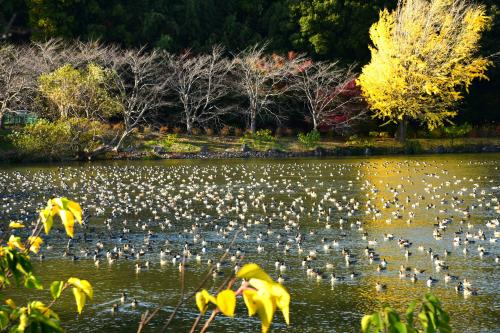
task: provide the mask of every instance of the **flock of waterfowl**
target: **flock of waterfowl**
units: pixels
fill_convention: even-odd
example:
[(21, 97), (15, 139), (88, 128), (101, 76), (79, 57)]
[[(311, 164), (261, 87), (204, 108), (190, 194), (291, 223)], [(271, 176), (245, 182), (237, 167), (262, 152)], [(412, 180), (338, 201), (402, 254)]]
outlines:
[[(438, 286), (468, 297), (483, 293), (473, 277), (481, 272), (466, 269), (468, 263), (479, 260), (487, 265), (498, 266), (500, 250), (498, 246), (500, 206), (498, 199), (500, 188), (498, 175), (473, 176), (449, 171), (447, 163), (428, 160), (417, 161), (353, 162), (334, 163), (325, 160), (316, 162), (248, 163), (235, 162), (214, 164), (156, 165), (113, 164), (72, 165), (54, 168), (0, 169), (0, 217), (3, 221), (20, 220), (32, 223), (36, 218), (36, 212), (50, 196), (65, 196), (80, 203), (85, 211), (84, 227), (77, 230), (74, 240), (67, 241), (63, 231), (59, 230), (46, 237), (40, 260), (63, 257), (69, 260), (93, 260), (96, 267), (113, 266), (116, 262), (131, 261), (135, 269), (130, 274), (147, 274), (152, 267), (172, 265), (181, 270), (190, 270), (194, 265), (214, 265), (213, 278), (235, 271), (249, 260), (262, 264), (281, 283), (302, 279), (312, 282), (337, 284), (370, 282), (374, 292), (383, 292), (395, 286), (381, 282), (381, 277), (392, 277), (419, 285), (424, 290)], [(139, 301), (122, 290), (116, 290), (120, 296), (110, 311), (117, 312), (123, 303), (135, 308)], [(485, 164), (496, 173), (500, 162), (463, 162), (471, 171)], [(457, 262), (464, 275), (456, 274)], [(226, 260), (220, 263), (219, 258), (227, 252)]]

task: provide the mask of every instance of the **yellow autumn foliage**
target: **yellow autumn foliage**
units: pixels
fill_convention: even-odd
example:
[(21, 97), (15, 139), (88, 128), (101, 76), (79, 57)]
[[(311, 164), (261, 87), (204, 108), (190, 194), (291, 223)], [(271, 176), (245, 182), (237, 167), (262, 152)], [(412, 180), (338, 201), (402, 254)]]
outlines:
[(486, 16), (484, 7), (465, 0), (401, 0), (395, 12), (381, 11), (379, 21), (371, 26), (370, 35), (373, 44), (370, 48), (371, 54), (371, 62), (364, 67), (357, 83), (361, 86), (362, 94), (374, 112), (374, 117), (392, 122), (409, 119), (418, 120), (432, 129), (442, 125), (446, 121), (456, 115), (457, 102), (463, 98), (463, 90), (467, 91), (474, 79), (487, 79), (485, 72), (491, 61), (477, 54), (481, 33), (489, 27), (492, 18)]

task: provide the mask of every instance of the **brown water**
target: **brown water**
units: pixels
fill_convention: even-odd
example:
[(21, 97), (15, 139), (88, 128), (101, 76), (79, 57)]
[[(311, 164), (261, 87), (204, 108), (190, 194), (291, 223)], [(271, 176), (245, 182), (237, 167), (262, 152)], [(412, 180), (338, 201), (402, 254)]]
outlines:
[[(207, 270), (207, 259), (217, 260), (224, 250), (217, 249), (217, 243), (226, 248), (239, 228), (238, 238), (230, 252), (240, 249), (245, 253), (243, 262), (257, 262), (276, 278), (275, 260), (286, 262), (285, 285), (292, 295), (291, 326), (287, 329), (280, 315), (275, 316), (273, 331), (312, 332), (358, 332), (361, 316), (388, 302), (401, 312), (412, 299), (420, 299), (430, 289), (424, 284), (429, 275), (439, 280), (430, 290), (440, 298), (451, 317), (456, 332), (500, 332), (500, 287), (497, 281), (500, 265), (494, 261), (500, 253), (499, 242), (489, 242), (498, 228), (488, 228), (485, 222), (499, 218), (500, 155), (496, 154), (389, 157), (320, 159), (212, 160), (112, 162), (87, 164), (0, 166), (0, 220), (33, 219), (35, 211), (52, 195), (66, 196), (79, 202), (92, 217), (86, 230), (76, 229), (80, 237), (70, 249), (79, 259), (75, 261), (61, 257), (67, 240), (62, 232), (54, 232), (46, 239), (55, 249), (45, 252), (46, 259), (34, 267), (47, 286), (53, 280), (75, 276), (90, 280), (94, 287), (95, 297), (79, 318), (69, 292), (56, 307), (68, 332), (135, 332), (142, 312), (166, 303), (148, 330), (153, 331), (164, 322), (179, 297), (179, 270), (170, 260), (172, 254), (181, 252), (186, 241), (193, 254), (202, 251), (201, 238), (209, 242), (201, 263), (197, 263), (194, 255), (188, 261), (186, 272), (187, 290), (193, 290)], [(139, 250), (149, 229), (154, 233), (150, 240), (151, 248), (141, 260), (121, 259), (110, 265), (104, 256), (98, 269), (91, 255), (86, 258), (82, 250), (93, 250), (97, 241), (102, 240), (107, 251), (127, 243)], [(428, 254), (417, 249), (419, 245), (443, 256), (445, 249), (452, 253), (445, 258), (450, 274), (471, 280), (479, 295), (466, 298), (453, 290), (457, 282), (444, 283), (444, 271), (437, 272)], [(211, 330), (217, 332), (255, 332), (260, 330), (258, 320), (248, 316), (239, 299), (236, 319), (218, 317)], [(170, 330), (187, 331), (198, 313), (192, 299), (180, 311)], [(482, 228), (486, 239), (468, 245), (469, 254), (463, 255), (464, 245), (454, 246), (452, 241), (460, 227), (464, 233), (458, 236), (464, 240), (466, 231), (474, 235)], [(310, 265), (326, 274), (323, 282), (308, 277), (300, 262), (311, 250), (317, 250), (317, 258)], [(377, 245), (369, 245), (389, 263), (386, 271), (376, 272), (377, 261), (370, 264), (363, 252), (369, 240), (377, 240)], [(426, 270), (416, 283), (398, 277), (400, 264)], [(436, 240), (432, 234), (437, 219), (452, 219), (441, 240)], [(227, 262), (222, 266), (225, 276), (210, 280), (206, 288), (217, 287), (232, 270), (234, 263)], [(397, 242), (398, 237), (408, 239), (413, 243), (407, 260)], [(358, 261), (347, 268), (340, 250), (347, 247)], [(115, 315), (111, 313), (111, 304), (118, 303), (122, 291), (130, 297)], [(345, 279), (332, 285), (329, 278), (331, 271), (325, 268), (326, 262), (334, 264), (334, 272)], [(16, 290), (16, 297), (49, 299), (46, 293), (29, 294)], [(169, 248), (171, 252), (166, 265), (160, 265), (160, 248)], [(152, 262), (150, 268), (137, 274), (134, 263)], [(375, 293), (375, 281), (387, 284), (387, 292)], [(299, 253), (295, 236), (302, 233), (303, 253)], [(366, 240), (354, 224), (359, 220), (368, 236)], [(478, 254), (477, 245), (483, 245), (488, 253), (481, 259)], [(383, 241), (384, 232), (394, 234), (395, 240)], [(136, 298), (140, 305), (134, 310), (130, 305), (132, 298)], [(264, 251), (257, 253), (259, 232)], [(122, 235), (125, 218), (130, 232)], [(352, 271), (359, 273), (359, 277), (349, 278)], [(368, 199), (373, 210), (367, 213)], [(332, 247), (324, 251), (324, 241)], [(285, 254), (285, 244), (290, 244), (290, 250)], [(338, 240), (339, 247), (333, 246), (333, 239)], [(471, 217), (463, 215), (466, 209)], [(200, 239), (194, 242), (195, 233)]]

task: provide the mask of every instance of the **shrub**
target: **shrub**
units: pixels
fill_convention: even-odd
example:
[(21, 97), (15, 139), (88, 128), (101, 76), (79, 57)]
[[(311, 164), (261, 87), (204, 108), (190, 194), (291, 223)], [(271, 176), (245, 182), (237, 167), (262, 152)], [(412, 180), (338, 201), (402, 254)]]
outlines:
[(168, 133), (169, 127), (165, 125), (161, 126), (159, 130), (160, 134), (164, 134)]
[(388, 132), (382, 132), (374, 131), (370, 131), (369, 133), (369, 137), (376, 138), (389, 138), (390, 136)]
[(177, 142), (178, 136), (177, 134), (169, 134), (165, 136), (165, 137), (161, 142), (162, 147), (167, 150), (167, 151), (171, 149), (173, 145)]
[(125, 130), (125, 126), (123, 122), (118, 122), (120, 123), (116, 123), (111, 125), (113, 130), (119, 132), (123, 132)]
[(419, 141), (417, 140), (407, 140), (404, 145), (405, 154), (421, 154), (423, 151), (423, 149)]
[(47, 120), (40, 120), (33, 124), (28, 125), (10, 135), (9, 138), (20, 155), (35, 160), (40, 159), (59, 160), (65, 157), (73, 156), (91, 152), (103, 144), (111, 142), (115, 135), (115, 131), (109, 128), (108, 126), (97, 121), (91, 121), (84, 118), (70, 118), (64, 121), (50, 122)]
[(434, 296), (430, 294), (426, 294), (422, 301), (420, 308), (420, 313), (415, 317), (415, 311), (417, 307), (416, 302), (411, 302), (405, 314), (406, 322), (402, 321), (399, 314), (395, 310), (389, 306), (385, 306), (382, 310), (369, 315), (365, 315), (362, 319), (361, 324), (361, 329), (363, 333), (380, 332), (406, 332), (410, 333), (427, 332), (435, 332), (448, 333), (452, 331), (449, 322), (449, 316), (441, 307), (440, 301)]
[(181, 127), (176, 126), (176, 128), (175, 126), (172, 130), (174, 134), (181, 134), (183, 131)]
[(242, 143), (246, 143), (250, 145), (254, 148), (261, 149), (268, 149), (274, 146), (276, 139), (272, 134), (271, 130), (267, 129), (258, 130), (255, 134), (249, 132), (245, 133), (241, 140)]
[(429, 137), (432, 138), (442, 138), (443, 136), (443, 132), (442, 128), (436, 128), (430, 131), (429, 132)]
[(213, 136), (215, 132), (214, 129), (210, 128), (205, 128), (205, 131), (206, 135), (211, 136)]
[(198, 128), (195, 127), (191, 129), (191, 134), (193, 135), (197, 135), (201, 134), (201, 130)]
[(52, 160), (57, 159), (68, 154), (71, 150), (68, 144), (70, 140), (71, 132), (70, 127), (68, 123), (58, 122), (53, 123), (46, 120), (40, 120), (35, 123), (28, 125), (19, 131), (15, 132), (9, 136), (10, 140), (21, 156), (29, 156), (34, 159), (45, 158)]
[(454, 139), (460, 137), (462, 137), (468, 134), (472, 130), (472, 126), (468, 123), (467, 122), (461, 125), (455, 125), (448, 127), (444, 127), (443, 130), (447, 137), (451, 138), (452, 140), (452, 145)]
[(283, 131), (284, 135), (289, 136), (290, 136), (290, 137), (294, 135), (295, 132), (293, 128), (287, 127), (283, 129)]
[(320, 140), (320, 135), (319, 131), (315, 130), (313, 130), (305, 134), (303, 133), (299, 133), (298, 136), (298, 140), (301, 144), (307, 148), (312, 148), (316, 146)]
[(94, 121), (83, 118), (71, 118), (66, 121), (70, 129), (70, 136), (69, 140), (70, 152), (74, 154), (88, 153), (93, 151), (103, 144), (109, 144), (116, 136), (117, 132), (109, 128), (109, 126), (98, 121)]
[(225, 137), (229, 136), (231, 133), (231, 127), (230, 127), (226, 125), (224, 127), (223, 126), (219, 132), (220, 136)]
[(244, 132), (244, 130), (240, 128), (236, 128), (238, 127), (234, 128), (234, 135), (238, 137), (239, 137), (243, 136)]

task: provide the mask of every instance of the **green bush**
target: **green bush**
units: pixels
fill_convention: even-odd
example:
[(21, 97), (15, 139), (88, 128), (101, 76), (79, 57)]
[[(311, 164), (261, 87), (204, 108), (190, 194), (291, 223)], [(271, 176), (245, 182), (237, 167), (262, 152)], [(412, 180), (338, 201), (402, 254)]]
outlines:
[(472, 130), (472, 126), (468, 123), (467, 122), (461, 125), (455, 125), (448, 127), (444, 127), (443, 130), (447, 137), (451, 138), (452, 140), (452, 144), (455, 138), (462, 137), (468, 134)]
[(26, 156), (35, 159), (43, 158), (50, 159), (59, 159), (62, 155), (66, 155), (70, 150), (68, 143), (70, 140), (70, 127), (67, 123), (59, 122), (50, 122), (46, 120), (40, 120), (35, 123), (28, 125), (19, 131), (15, 132), (9, 136), (14, 147), (21, 156)]
[(421, 154), (423, 151), (423, 149), (419, 141), (417, 140), (407, 140), (404, 145), (405, 153), (406, 154)]
[(409, 333), (428, 332), (450, 333), (452, 331), (449, 322), (449, 316), (441, 307), (441, 303), (436, 297), (431, 294), (426, 294), (422, 301), (420, 308), (420, 312), (415, 318), (415, 312), (417, 305), (415, 301), (410, 304), (405, 314), (406, 322), (402, 321), (399, 314), (395, 310), (389, 306), (385, 306), (382, 310), (369, 315), (365, 315), (362, 319), (361, 326), (363, 333), (388, 332), (405, 332)]
[(177, 134), (169, 134), (165, 136), (165, 137), (161, 142), (162, 147), (168, 151), (172, 148), (173, 145), (177, 142), (178, 136)]
[(65, 123), (69, 124), (70, 132), (70, 138), (69, 142), (71, 154), (77, 154), (88, 153), (93, 151), (102, 145), (111, 143), (116, 137), (118, 132), (114, 131), (107, 125), (97, 121), (94, 121), (83, 118), (70, 118)]
[(245, 133), (243, 137), (241, 138), (241, 142), (248, 144), (257, 149), (268, 149), (274, 146), (276, 142), (276, 138), (272, 134), (271, 130), (267, 129), (258, 130), (255, 134), (249, 132)]
[(54, 122), (42, 119), (33, 124), (28, 125), (10, 135), (9, 139), (20, 156), (35, 160), (58, 160), (69, 157), (74, 157), (83, 153), (90, 153), (101, 145), (112, 141), (116, 133), (106, 125), (96, 121), (91, 121), (84, 118), (71, 118), (64, 121), (61, 120)]
[(370, 131), (369, 133), (369, 137), (376, 138), (389, 138), (390, 136), (391, 135), (387, 132)]
[(298, 136), (298, 140), (301, 144), (307, 148), (313, 148), (317, 145), (320, 140), (320, 135), (319, 131), (315, 130), (313, 130), (305, 134), (303, 133), (299, 133)]

